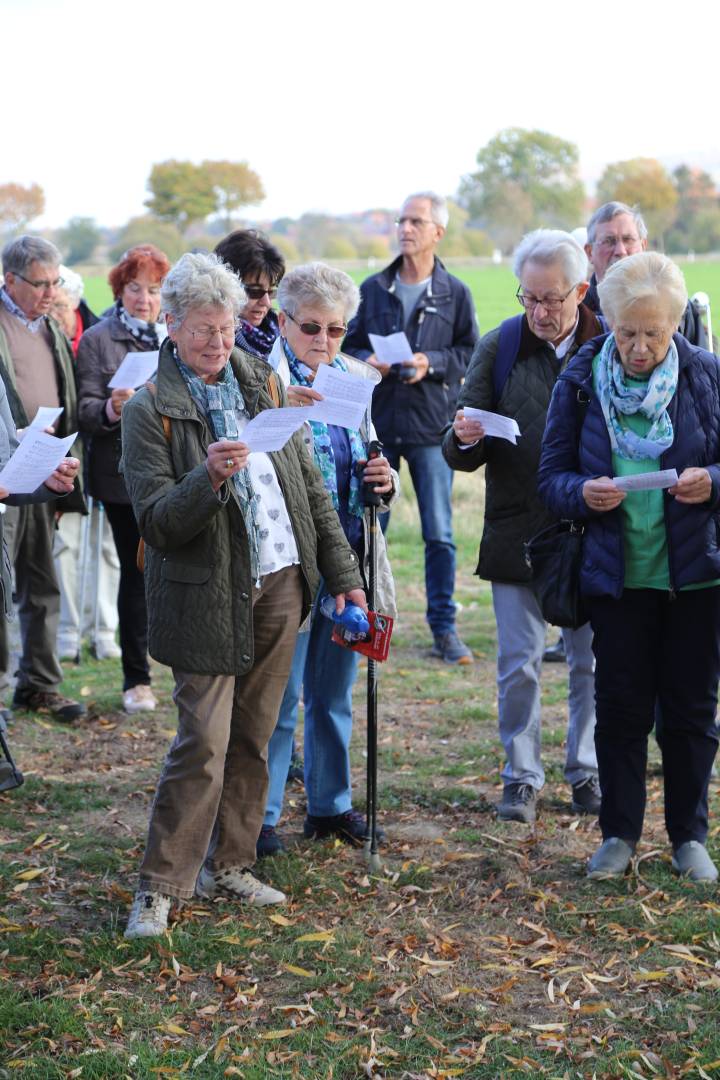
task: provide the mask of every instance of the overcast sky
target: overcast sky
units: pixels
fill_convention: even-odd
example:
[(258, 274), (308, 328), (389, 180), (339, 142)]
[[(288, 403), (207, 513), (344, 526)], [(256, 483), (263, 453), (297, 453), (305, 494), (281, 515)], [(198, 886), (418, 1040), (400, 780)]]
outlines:
[(348, 212), (375, 206), (397, 206), (407, 191), (430, 187), (450, 195), (473, 166), (477, 151), (504, 126), (538, 127), (575, 142), (580, 148), (582, 177), (591, 189), (606, 163), (636, 156), (657, 157), (670, 167), (682, 161), (703, 166), (720, 181), (719, 93), (715, 56), (720, 38), (719, 0), (696, 0), (691, 4), (618, 0), (511, 0), (426, 2), (289, 0), (123, 0), (0, 0), (3, 104), (0, 144), (0, 182), (40, 183), (48, 204), (40, 225), (58, 226), (74, 215), (93, 217), (102, 225), (118, 225), (142, 211), (151, 164), (170, 158), (246, 160), (261, 176), (268, 197), (249, 216), (268, 218), (308, 211)]

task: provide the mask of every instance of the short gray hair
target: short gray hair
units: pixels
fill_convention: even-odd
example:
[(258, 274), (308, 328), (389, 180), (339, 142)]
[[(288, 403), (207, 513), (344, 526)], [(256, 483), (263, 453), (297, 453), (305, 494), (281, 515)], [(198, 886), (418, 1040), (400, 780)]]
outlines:
[(84, 283), (82, 277), (77, 273), (65, 265), (59, 265), (59, 275), (63, 280), (63, 284), (62, 288), (68, 296), (74, 306), (78, 305), (84, 293)]
[(54, 267), (60, 265), (61, 259), (60, 252), (54, 244), (42, 238), (25, 234), (12, 240), (5, 245), (2, 252), (2, 260), (3, 270), (5, 274), (9, 272), (21, 275), (25, 273), (34, 261)]
[(416, 192), (408, 195), (403, 202), (403, 206), (412, 199), (421, 199), (428, 200), (430, 204), (430, 213), (433, 223), (443, 228), (447, 228), (449, 220), (449, 211), (446, 199), (432, 190)]
[(588, 244), (594, 244), (598, 225), (612, 221), (615, 217), (625, 214), (629, 215), (633, 218), (641, 240), (647, 239), (648, 231), (640, 210), (637, 206), (632, 207), (620, 201), (610, 201), (597, 208), (589, 220), (587, 227), (587, 240)]
[(238, 278), (215, 254), (199, 253), (185, 253), (172, 268), (163, 282), (161, 290), (161, 309), (179, 323), (184, 320), (191, 309), (199, 306), (210, 305), (230, 308), (236, 318), (247, 302), (247, 296)]
[(675, 263), (666, 256), (657, 252), (639, 252), (619, 260), (608, 268), (602, 282), (597, 286), (602, 310), (611, 326), (615, 326), (624, 314), (634, 303), (647, 299), (653, 299), (667, 311), (668, 322), (677, 327), (681, 320), (687, 304), (688, 296), (684, 277)]
[(287, 273), (278, 286), (278, 302), (281, 309), (291, 316), (295, 316), (298, 310), (305, 306), (314, 306), (328, 310), (342, 308), (346, 323), (357, 313), (360, 301), (360, 293), (358, 287), (349, 275), (341, 270), (333, 268), (324, 263), (317, 261), (296, 267)]
[(545, 266), (559, 264), (569, 286), (574, 286), (588, 280), (588, 266), (587, 257), (582, 248), (571, 234), (562, 230), (541, 228), (527, 234), (522, 239), (515, 250), (513, 257), (513, 272), (520, 281), (525, 264), (529, 261)]

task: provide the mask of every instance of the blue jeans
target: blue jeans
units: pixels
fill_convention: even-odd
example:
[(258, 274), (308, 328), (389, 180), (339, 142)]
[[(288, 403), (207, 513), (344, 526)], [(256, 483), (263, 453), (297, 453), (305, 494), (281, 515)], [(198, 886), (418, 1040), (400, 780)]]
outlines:
[(310, 631), (298, 634), (290, 675), (281, 706), (276, 727), (268, 746), (269, 787), (264, 821), (265, 825), (275, 826), (281, 815), (301, 690), (304, 698), (304, 763), (308, 813), (314, 816), (330, 817), (352, 809), (349, 749), (352, 731), (352, 692), (360, 656), (331, 642), (333, 622), (318, 612), (316, 606)]
[[(426, 617), (434, 637), (455, 629), (455, 608), (453, 597), (455, 582), (456, 551), (453, 537), (451, 497), (453, 473), (443, 457), (441, 447), (433, 445), (427, 446), (401, 445), (397, 447), (384, 447), (384, 453), (393, 468), (399, 469), (401, 456), (407, 461), (418, 504), (425, 551)], [(381, 515), (383, 532), (387, 526), (389, 514)]]

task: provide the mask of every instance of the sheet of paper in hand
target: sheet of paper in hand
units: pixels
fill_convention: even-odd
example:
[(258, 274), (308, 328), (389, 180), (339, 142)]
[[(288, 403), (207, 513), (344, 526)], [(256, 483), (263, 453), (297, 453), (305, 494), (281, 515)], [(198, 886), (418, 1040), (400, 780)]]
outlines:
[(159, 354), (158, 350), (147, 352), (128, 352), (107, 386), (113, 389), (136, 389), (150, 379), (157, 369)]
[(72, 434), (63, 439), (59, 439), (39, 428), (30, 426), (25, 431), (23, 439), (0, 473), (0, 487), (7, 489), (12, 494), (27, 494), (33, 492), (46, 481), (59, 465), (77, 438), (77, 433)]
[(251, 419), (238, 435), (238, 439), (247, 445), (251, 451), (271, 452), (281, 449), (307, 418), (309, 410), (305, 407), (287, 407), (264, 410)]
[(315, 402), (307, 411), (304, 420), (318, 420), (329, 424), (356, 430), (360, 428), (364, 416), (369, 406), (375, 384), (371, 379), (346, 373), (326, 365), (320, 365), (313, 381), (313, 388), (323, 395), (323, 401)]
[(616, 488), (625, 491), (641, 491), (657, 489), (664, 489), (674, 486), (678, 481), (678, 475), (675, 469), (635, 474), (612, 478), (612, 482)]
[(513, 418), (485, 410), (464, 406), (463, 411), (466, 419), (475, 419), (481, 423), (487, 436), (502, 438), (516, 445), (517, 439), (521, 434), (518, 424)]
[(377, 361), (384, 364), (395, 365), (412, 360), (413, 352), (406, 334), (402, 331), (385, 336), (369, 333), (368, 337), (373, 348)]

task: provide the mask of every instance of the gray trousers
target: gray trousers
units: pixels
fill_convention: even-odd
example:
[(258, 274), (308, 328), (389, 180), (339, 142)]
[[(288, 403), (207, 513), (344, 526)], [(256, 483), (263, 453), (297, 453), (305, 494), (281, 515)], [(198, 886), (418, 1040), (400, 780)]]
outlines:
[[(56, 643), (60, 606), (60, 593), (54, 564), (53, 551), (55, 502), (7, 508), (3, 521), (3, 533), (15, 571), (15, 593), (19, 618), (22, 648), (17, 675), (17, 688), (46, 691), (55, 689), (62, 680), (62, 672), (56, 653)], [(10, 654), (8, 626), (4, 617), (0, 622), (0, 691), (9, 685)]]
[[(497, 668), (499, 733), (507, 757), (502, 774), (504, 782), (527, 783), (539, 790), (544, 785), (545, 775), (541, 760), (541, 712), (540, 675), (547, 627), (532, 589), (528, 586), (492, 583), (492, 591), (498, 637), (498, 664)], [(598, 773), (594, 741), (595, 717), (594, 681), (594, 663), (591, 627), (587, 624), (576, 631), (563, 630), (568, 663), (568, 724), (564, 776), (572, 786)]]
[(178, 708), (178, 730), (167, 755), (153, 805), (145, 854), (140, 871), (140, 889), (182, 898), (193, 896), (197, 875), (206, 858), (210, 870), (251, 867), (256, 859), (256, 844), (263, 821), (268, 785), (267, 746), (274, 729), (291, 666), (301, 614), (303, 577), (297, 564), (264, 577), (260, 591), (253, 588), (254, 666), (243, 676), (205, 676), (172, 669), (175, 679), (174, 699)]

